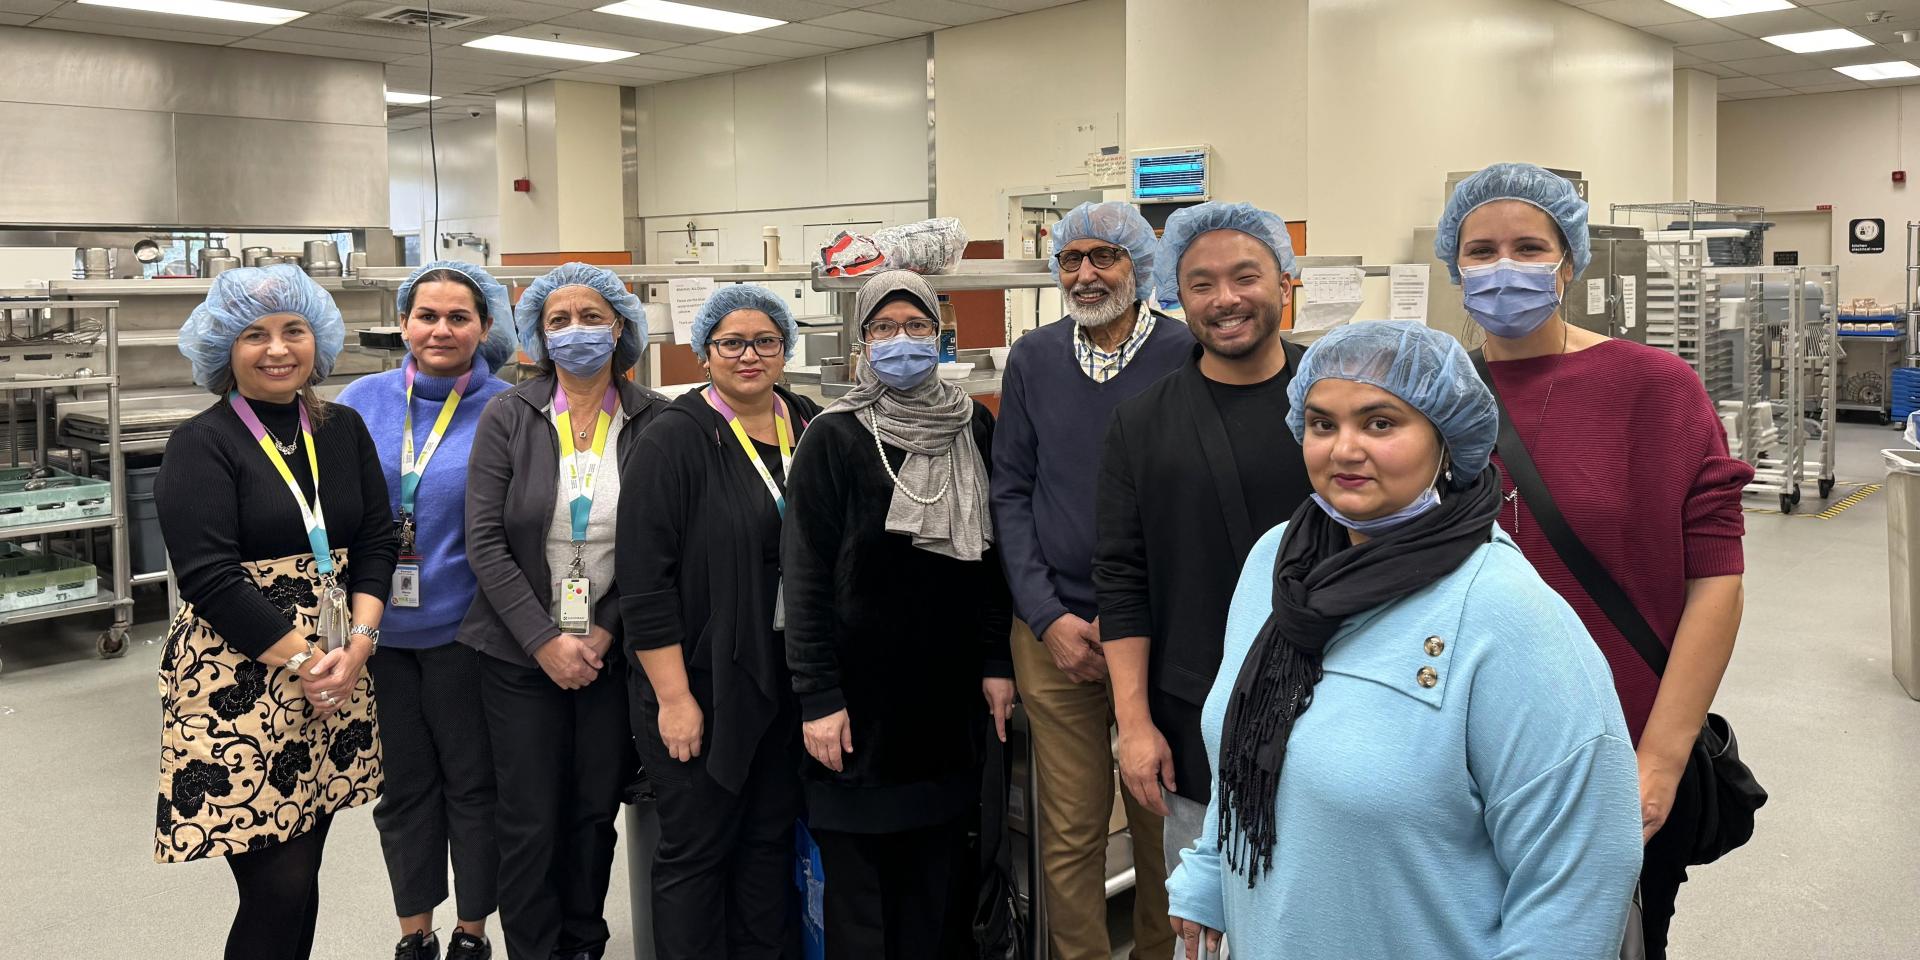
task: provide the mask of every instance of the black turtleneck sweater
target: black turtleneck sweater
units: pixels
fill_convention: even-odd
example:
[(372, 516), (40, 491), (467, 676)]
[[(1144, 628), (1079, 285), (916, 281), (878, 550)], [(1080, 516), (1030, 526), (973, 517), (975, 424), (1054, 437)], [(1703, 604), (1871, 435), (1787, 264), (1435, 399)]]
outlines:
[[(229, 403), (222, 400), (176, 429), (170, 437), (156, 485), (155, 498), (165, 542), (176, 573), (180, 594), (226, 643), (247, 656), (256, 657), (294, 628), (286, 613), (253, 583), (240, 564), (311, 554), (299, 507), (275, 468)], [(331, 548), (350, 551), (345, 584), (349, 592), (387, 599), (397, 550), (378, 452), (359, 415), (349, 407), (327, 404), (328, 416), (315, 428), (315, 446), (320, 461), (321, 497)], [(299, 431), (297, 404), (249, 403), (269, 432), (283, 441), (296, 441), (296, 452), (285, 459), (305, 495), (312, 497), (311, 473)]]

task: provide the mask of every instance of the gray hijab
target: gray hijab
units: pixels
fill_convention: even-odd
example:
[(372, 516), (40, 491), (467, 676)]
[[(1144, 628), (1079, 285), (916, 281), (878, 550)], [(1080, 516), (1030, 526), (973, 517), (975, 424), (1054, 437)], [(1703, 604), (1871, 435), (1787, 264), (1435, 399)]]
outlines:
[[(879, 441), (899, 448), (908, 454), (896, 476), (885, 529), (910, 536), (917, 548), (962, 560), (979, 560), (993, 540), (984, 460), (970, 429), (974, 404), (965, 390), (932, 374), (910, 390), (899, 391), (882, 384), (861, 355), (855, 362), (855, 387), (821, 414), (851, 414)], [(864, 323), (890, 295), (902, 292), (912, 296), (929, 317), (938, 317), (938, 300), (920, 275), (898, 270), (880, 273), (867, 280), (856, 295), (856, 311)]]

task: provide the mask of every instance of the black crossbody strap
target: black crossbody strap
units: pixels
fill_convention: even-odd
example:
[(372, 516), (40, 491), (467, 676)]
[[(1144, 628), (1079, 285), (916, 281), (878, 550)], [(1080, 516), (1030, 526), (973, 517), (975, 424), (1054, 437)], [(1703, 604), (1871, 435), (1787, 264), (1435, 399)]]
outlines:
[(1497, 450), (1509, 476), (1553, 548), (1576, 579), (1657, 676), (1664, 675), (1669, 652), (1632, 601), (1570, 527), (1544, 483), (1499, 394), (1481, 350), (1470, 354), (1477, 372), (1496, 400), (1500, 421)]

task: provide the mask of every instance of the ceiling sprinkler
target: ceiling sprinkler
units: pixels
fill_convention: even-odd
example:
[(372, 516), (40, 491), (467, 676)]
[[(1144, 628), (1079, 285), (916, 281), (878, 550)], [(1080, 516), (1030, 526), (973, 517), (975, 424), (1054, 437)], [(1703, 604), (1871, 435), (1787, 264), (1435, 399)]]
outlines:
[(1866, 18), (1869, 23), (1878, 24), (1894, 18), (1886, 11), (1880, 10), (1871, 10), (1866, 12)]
[(1902, 43), (1913, 43), (1920, 40), (1920, 30), (1899, 30), (1897, 35)]

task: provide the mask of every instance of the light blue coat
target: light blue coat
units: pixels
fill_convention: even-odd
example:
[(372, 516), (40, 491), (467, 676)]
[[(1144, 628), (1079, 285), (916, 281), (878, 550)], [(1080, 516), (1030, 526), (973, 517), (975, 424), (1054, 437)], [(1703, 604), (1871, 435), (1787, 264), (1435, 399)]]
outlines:
[[(1172, 914), (1225, 932), (1234, 960), (1611, 960), (1618, 957), (1626, 911), (1640, 869), (1642, 852), (1636, 762), (1606, 662), (1572, 610), (1537, 575), (1508, 536), (1496, 530), (1496, 536), (1453, 572), (1427, 588), (1347, 621), (1327, 646), (1324, 677), (1292, 732), (1277, 795), (1277, 836), (1273, 864), (1251, 889), (1218, 848), (1220, 787), (1214, 789), (1204, 832), (1167, 881)], [(1231, 606), (1221, 670), (1203, 709), (1202, 725), (1210, 766), (1218, 771), (1222, 724), (1238, 672), (1271, 607), (1272, 572), (1285, 524), (1264, 535), (1247, 559)], [(1419, 682), (1423, 666), (1438, 674), (1430, 688)]]

